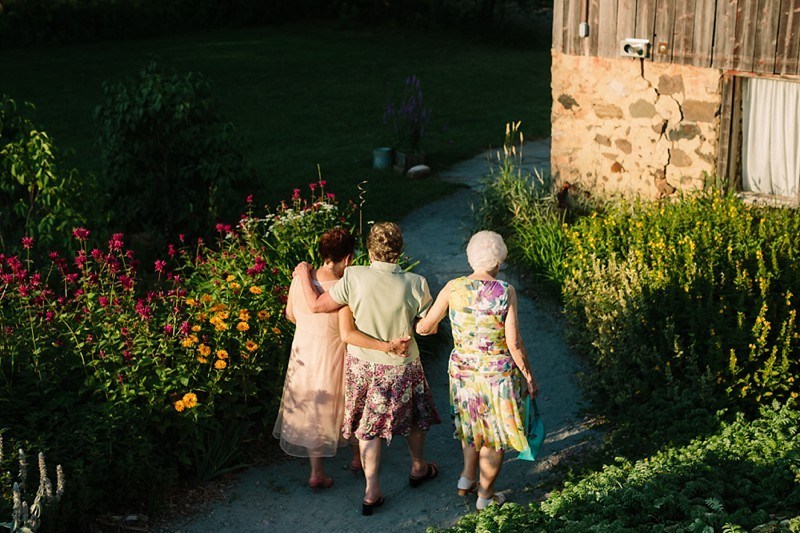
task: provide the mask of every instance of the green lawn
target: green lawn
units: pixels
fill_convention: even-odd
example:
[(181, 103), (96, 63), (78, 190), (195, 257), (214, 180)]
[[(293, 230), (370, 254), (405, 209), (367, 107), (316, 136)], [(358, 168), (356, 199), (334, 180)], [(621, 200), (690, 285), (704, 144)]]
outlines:
[(71, 163), (83, 173), (100, 173), (92, 115), (94, 107), (102, 100), (102, 82), (131, 76), (152, 59), (179, 71), (200, 71), (210, 79), (226, 116), (247, 139), (249, 157), (261, 177), (262, 190), (256, 191), (258, 202), (270, 203), (289, 196), (293, 187), (302, 187), (317, 178), (317, 164), (334, 192), (351, 197), (359, 180), (369, 179), (366, 217), (395, 220), (421, 203), (448, 193), (452, 186), (434, 179), (414, 184), (391, 172), (371, 169), (371, 149), (389, 143), (388, 131), (382, 123), (383, 108), (391, 96), (399, 91), (405, 78), (414, 73), (421, 79), (426, 101), (433, 113), (424, 143), (430, 165), (436, 171), (502, 142), (505, 122), (521, 119), (527, 139), (549, 136), (550, 92), (550, 53), (548, 48), (493, 46), (459, 37), (386, 28), (354, 32), (319, 23), (250, 29), (215, 31), (154, 39), (0, 51), (0, 92), (37, 105), (36, 119), (62, 149), (74, 149)]

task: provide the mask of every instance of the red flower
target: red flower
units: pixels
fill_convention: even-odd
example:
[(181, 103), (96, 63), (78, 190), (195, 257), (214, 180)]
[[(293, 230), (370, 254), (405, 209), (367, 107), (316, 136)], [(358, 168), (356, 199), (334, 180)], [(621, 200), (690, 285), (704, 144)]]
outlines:
[(23, 248), (28, 249), (29, 249), (33, 248), (34, 240), (32, 237), (27, 236), (22, 238), (22, 244)]
[(300, 198), (300, 189), (298, 188), (294, 188), (293, 191), (292, 200), (296, 200)]
[(89, 230), (82, 227), (78, 227), (73, 229), (72, 233), (75, 238), (81, 241), (87, 240), (90, 234)]
[(161, 273), (162, 273), (164, 269), (166, 266), (166, 261), (162, 260), (156, 260), (154, 266), (156, 272)]
[(123, 248), (124, 244), (123, 240), (124, 234), (120, 233), (114, 233), (108, 243), (109, 250), (120, 250)]

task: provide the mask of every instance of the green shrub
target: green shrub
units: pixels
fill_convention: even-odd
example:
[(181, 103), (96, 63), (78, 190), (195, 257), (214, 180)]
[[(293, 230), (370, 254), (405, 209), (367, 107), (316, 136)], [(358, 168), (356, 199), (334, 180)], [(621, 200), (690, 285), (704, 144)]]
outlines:
[(800, 367), (794, 355), (798, 348), (795, 294), (799, 291), (800, 269), (796, 258), (800, 255), (800, 215), (796, 211), (747, 206), (737, 199), (713, 193), (670, 203), (624, 203), (609, 209), (604, 215), (583, 218), (567, 231), (571, 250), (567, 262), (570, 271), (562, 292), (566, 310), (574, 331), (573, 339), (589, 357), (595, 371), (587, 383), (604, 405), (621, 410), (657, 390), (671, 390), (675, 397), (690, 397), (700, 406), (734, 405), (754, 412), (759, 404), (774, 399), (782, 400), (799, 395)]
[(797, 482), (800, 470), (797, 458), (800, 453), (800, 435), (797, 430), (800, 416), (795, 403), (787, 406), (761, 409), (761, 417), (752, 422), (745, 420), (741, 414), (709, 438), (695, 440), (686, 446), (668, 448), (650, 457), (634, 462), (619, 458), (616, 462), (573, 483), (568, 483), (541, 503), (525, 508), (513, 504), (489, 509), (462, 519), (452, 532), (483, 531), (721, 531), (725, 528), (751, 531), (759, 525), (772, 525), (778, 530), (789, 531), (791, 518), (800, 515), (800, 486)]
[(165, 236), (173, 238), (179, 233), (201, 235), (220, 220), (235, 220), (238, 216), (231, 206), (237, 206), (253, 184), (253, 171), (245, 162), (241, 145), (232, 124), (223, 121), (209, 83), (203, 76), (194, 73), (182, 74), (164, 72), (153, 62), (139, 72), (135, 79), (104, 85), (105, 101), (94, 112), (98, 125), (105, 189), (111, 225), (129, 234), (147, 234), (150, 241), (158, 241)]
[[(22, 238), (27, 237), (46, 247), (54, 246), (63, 248), (68, 230), (81, 222), (82, 218), (75, 206), (79, 204), (81, 190), (76, 171), (63, 171), (58, 164), (58, 151), (46, 133), (36, 128), (31, 119), (32, 103), (21, 107), (12, 99), (5, 95), (0, 95), (0, 250), (13, 251), (22, 249)], [(30, 241), (26, 241), (25, 246), (30, 246)]]

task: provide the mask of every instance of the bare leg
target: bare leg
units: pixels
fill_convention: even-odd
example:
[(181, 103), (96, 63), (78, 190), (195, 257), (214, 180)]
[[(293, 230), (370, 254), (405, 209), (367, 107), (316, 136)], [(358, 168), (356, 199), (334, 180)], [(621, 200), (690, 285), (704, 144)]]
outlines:
[(360, 455), (366, 481), (365, 497), (364, 501), (368, 503), (373, 503), (380, 499), (382, 495), (379, 480), (380, 463), (382, 447), (382, 439), (376, 438), (371, 440), (359, 440)]
[(415, 425), (406, 439), (412, 462), (411, 471), (411, 476), (418, 477), (425, 476), (428, 472), (428, 468), (424, 454), (424, 447), (426, 434)]
[(357, 471), (362, 469), (362, 464), (361, 460), (360, 455), (359, 443), (357, 438), (352, 435), (349, 439), (350, 448), (352, 453), (352, 458), (349, 466), (352, 471)]
[(463, 462), (463, 468), (460, 476), (470, 480), (476, 480), (476, 472), (478, 467), (479, 453), (475, 448), (464, 442), (462, 442)]
[(481, 447), (479, 454), (480, 480), (478, 490), (478, 496), (482, 498), (489, 499), (493, 497), (495, 493), (495, 482), (501, 470), (504, 455), (504, 451), (486, 447)]
[(323, 457), (309, 457), (311, 466), (311, 479), (323, 479), (325, 476), (324, 465), (324, 461)]

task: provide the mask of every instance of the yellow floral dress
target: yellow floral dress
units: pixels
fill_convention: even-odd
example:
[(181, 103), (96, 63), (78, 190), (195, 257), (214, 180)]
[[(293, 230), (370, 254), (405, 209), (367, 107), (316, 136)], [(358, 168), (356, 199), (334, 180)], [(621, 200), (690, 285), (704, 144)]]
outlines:
[(449, 313), (454, 341), (454, 346), (449, 362), (451, 416), (455, 426), (454, 437), (477, 449), (484, 446), (496, 449), (508, 449), (523, 450), (527, 445), (524, 426), (525, 414), (524, 396), (527, 392), (522, 374), (516, 366), (506, 344), (505, 325), (509, 303), (509, 286), (507, 282), (496, 280), (491, 281), (475, 280), (463, 277), (453, 280), (449, 300)]

